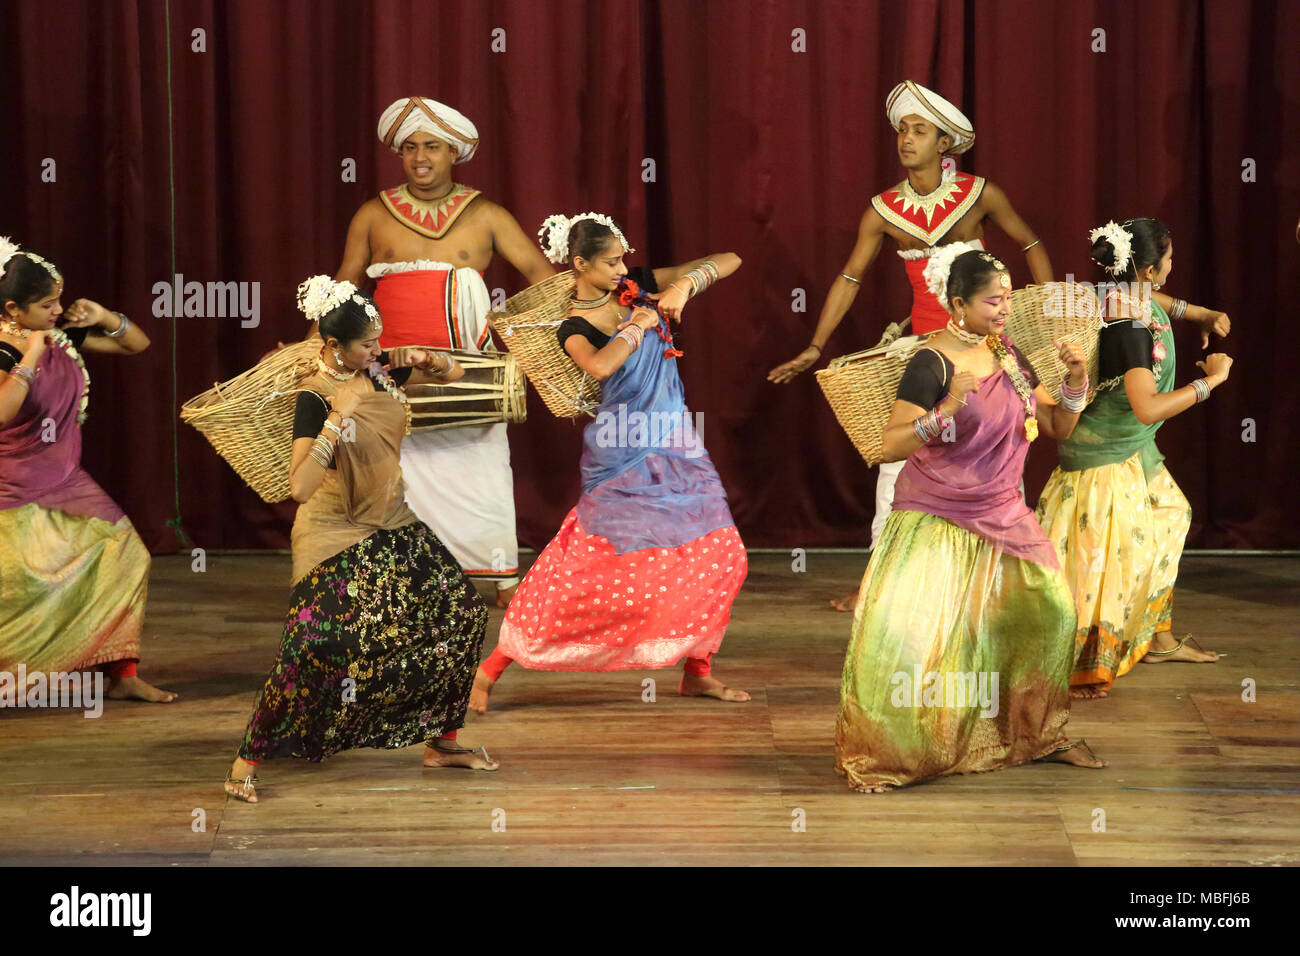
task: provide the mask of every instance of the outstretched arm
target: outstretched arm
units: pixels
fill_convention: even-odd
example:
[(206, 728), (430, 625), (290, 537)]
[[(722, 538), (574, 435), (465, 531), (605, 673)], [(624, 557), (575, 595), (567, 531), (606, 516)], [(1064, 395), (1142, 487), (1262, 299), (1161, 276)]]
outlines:
[(989, 218), (1011, 238), (1023, 248), (1032, 245), (1026, 252), (1026, 260), (1035, 282), (1040, 284), (1053, 281), (1053, 273), (1046, 250), (1025, 221), (1016, 213), (1004, 192), (992, 182), (986, 182), (981, 197)]
[(742, 261), (736, 254), (728, 252), (715, 254), (678, 265), (653, 270), (656, 285), (660, 291), (658, 306), (663, 315), (675, 321), (680, 321), (682, 310), (689, 298), (696, 294), (697, 284), (703, 274), (697, 272), (693, 278), (690, 274), (706, 262), (712, 262), (719, 280), (733, 274), (740, 266)]
[[(1223, 338), (1229, 334), (1231, 325), (1229, 317), (1225, 313), (1185, 303), (1181, 315), (1176, 316), (1200, 326), (1203, 350), (1208, 348), (1211, 332)], [(1152, 296), (1171, 317), (1175, 317), (1175, 298), (1162, 292), (1153, 292)]]
[(493, 203), (488, 203), (488, 220), (492, 234), (494, 251), (501, 255), (525, 277), (530, 285), (534, 285), (555, 274), (555, 270), (543, 255), (538, 247), (523, 231), (513, 216), (505, 208)]
[(767, 376), (768, 380), (777, 383), (787, 383), (819, 361), (825, 344), (848, 310), (856, 296), (860, 278), (878, 254), (885, 234), (885, 220), (870, 206), (860, 220), (858, 239), (840, 275), (835, 278), (825, 301), (809, 346), (793, 359), (771, 370)]

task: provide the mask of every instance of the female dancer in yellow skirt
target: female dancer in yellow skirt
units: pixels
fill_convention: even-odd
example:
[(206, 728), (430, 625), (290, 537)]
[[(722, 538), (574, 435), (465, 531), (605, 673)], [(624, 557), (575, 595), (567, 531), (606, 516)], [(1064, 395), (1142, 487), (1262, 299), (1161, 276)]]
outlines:
[(168, 703), (178, 696), (147, 683), (137, 673), (150, 563), (149, 553), (126, 515), (81, 466), (82, 426), (88, 412), (91, 382), (81, 352), (134, 355), (149, 347), (149, 338), (134, 323), (88, 299), (77, 299), (65, 313), (60, 302), (64, 279), (52, 262), (22, 250), (7, 239), (0, 239), (0, 483), (0, 674), (19, 674), (15, 692), (23, 694), (30, 679), (54, 686), (55, 676), (102, 669), (108, 681), (106, 697)]
[(955, 243), (936, 252), (926, 270), (927, 282), (953, 317), (908, 364), (883, 439), (887, 458), (907, 460), (896, 485), (894, 505), (865, 573), (842, 679), (835, 766), (855, 790), (877, 792), (941, 775), (987, 771), (1047, 758), (1086, 767), (1105, 766), (1085, 747), (1077, 749), (1066, 740), (1075, 617), (1072, 597), (1054, 551), (1022, 497), (1020, 485), (1027, 448), (1039, 431), (1059, 440), (1071, 432), (1088, 390), (1082, 350), (1070, 343), (1056, 343), (1069, 372), (1061, 405), (1054, 404), (1026, 361), (1002, 333), (1010, 310), (1010, 276), (993, 255)]
[(1171, 636), (1172, 591), (1191, 515), (1189, 504), (1168, 472), (1154, 439), (1162, 422), (1209, 398), (1212, 390), (1227, 379), (1232, 361), (1226, 354), (1210, 354), (1196, 363), (1207, 375), (1175, 390), (1175, 346), (1169, 319), (1187, 316), (1201, 323), (1206, 344), (1210, 330), (1224, 336), (1229, 329), (1227, 316), (1170, 299), (1170, 314), (1152, 292), (1166, 282), (1171, 269), (1172, 243), (1169, 227), (1153, 219), (1135, 219), (1120, 225), (1110, 222), (1092, 232), (1092, 257), (1120, 286), (1106, 295), (1107, 319), (1100, 338), (1100, 382), (1096, 398), (1083, 413), (1074, 432), (1059, 445), (1060, 462), (1041, 494), (1036, 516), (1055, 547), (1075, 596), (1078, 624), (1071, 694), (1076, 697), (1104, 697), (1114, 681), (1141, 660), (1211, 662), (1218, 657)]

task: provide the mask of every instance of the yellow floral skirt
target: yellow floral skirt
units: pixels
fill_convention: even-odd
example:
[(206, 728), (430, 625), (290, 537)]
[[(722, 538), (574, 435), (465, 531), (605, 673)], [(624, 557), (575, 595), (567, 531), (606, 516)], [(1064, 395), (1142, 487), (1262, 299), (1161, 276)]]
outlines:
[(1188, 502), (1164, 465), (1148, 480), (1136, 454), (1123, 462), (1079, 471), (1055, 470), (1045, 486), (1035, 514), (1057, 551), (1062, 569), (1073, 591), (1078, 620), (1071, 686), (1105, 690), (1145, 656), (1156, 633), (1170, 630), (1174, 582), (1192, 514)]

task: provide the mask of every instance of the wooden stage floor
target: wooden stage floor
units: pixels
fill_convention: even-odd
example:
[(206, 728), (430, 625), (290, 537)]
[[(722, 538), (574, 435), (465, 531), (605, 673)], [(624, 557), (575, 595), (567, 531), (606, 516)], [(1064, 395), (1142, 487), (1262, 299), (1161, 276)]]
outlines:
[[(183, 696), (172, 706), (108, 701), (99, 720), (66, 710), (0, 710), (0, 864), (350, 864), (919, 865), (937, 864), (1124, 865), (1291, 865), (1300, 862), (1300, 615), (1300, 562), (1293, 558), (1187, 556), (1180, 579), (1174, 628), (1227, 655), (1216, 665), (1139, 665), (1106, 700), (1077, 702), (1069, 728), (1111, 763), (1101, 772), (1047, 764), (941, 780), (883, 795), (854, 794), (832, 770), (833, 728), (850, 617), (828, 609), (827, 598), (851, 590), (862, 570), (863, 554), (813, 554), (804, 573), (792, 573), (787, 556), (755, 554), (716, 673), (754, 695), (749, 705), (680, 699), (674, 671), (584, 675), (510, 670), (484, 718), (471, 714), (462, 742), (485, 745), (504, 766), (495, 774), (420, 769), (421, 749), (346, 752), (319, 765), (285, 759), (264, 765), (258, 806), (229, 801), (220, 787), (262, 681), (273, 660), (286, 601), (290, 559), (284, 555), (209, 555), (206, 573), (191, 573), (189, 558), (161, 557), (153, 565), (141, 675)], [(659, 679), (656, 703), (641, 700), (645, 677)], [(493, 644), (502, 612), (494, 608), (485, 653)], [(1243, 680), (1255, 681), (1256, 701), (1243, 702)], [(801, 809), (806, 829), (791, 827)], [(1105, 832), (1093, 828), (1104, 810)]]

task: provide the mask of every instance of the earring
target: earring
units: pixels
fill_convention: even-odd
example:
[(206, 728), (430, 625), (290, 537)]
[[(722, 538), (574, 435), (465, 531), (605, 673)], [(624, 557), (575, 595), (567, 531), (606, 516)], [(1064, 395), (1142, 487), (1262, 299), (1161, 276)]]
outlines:
[(335, 351), (335, 359), (336, 363), (340, 368), (344, 368), (344, 364), (338, 351)]
[(959, 326), (964, 329), (966, 327), (965, 320), (965, 314), (963, 310), (959, 317)]

